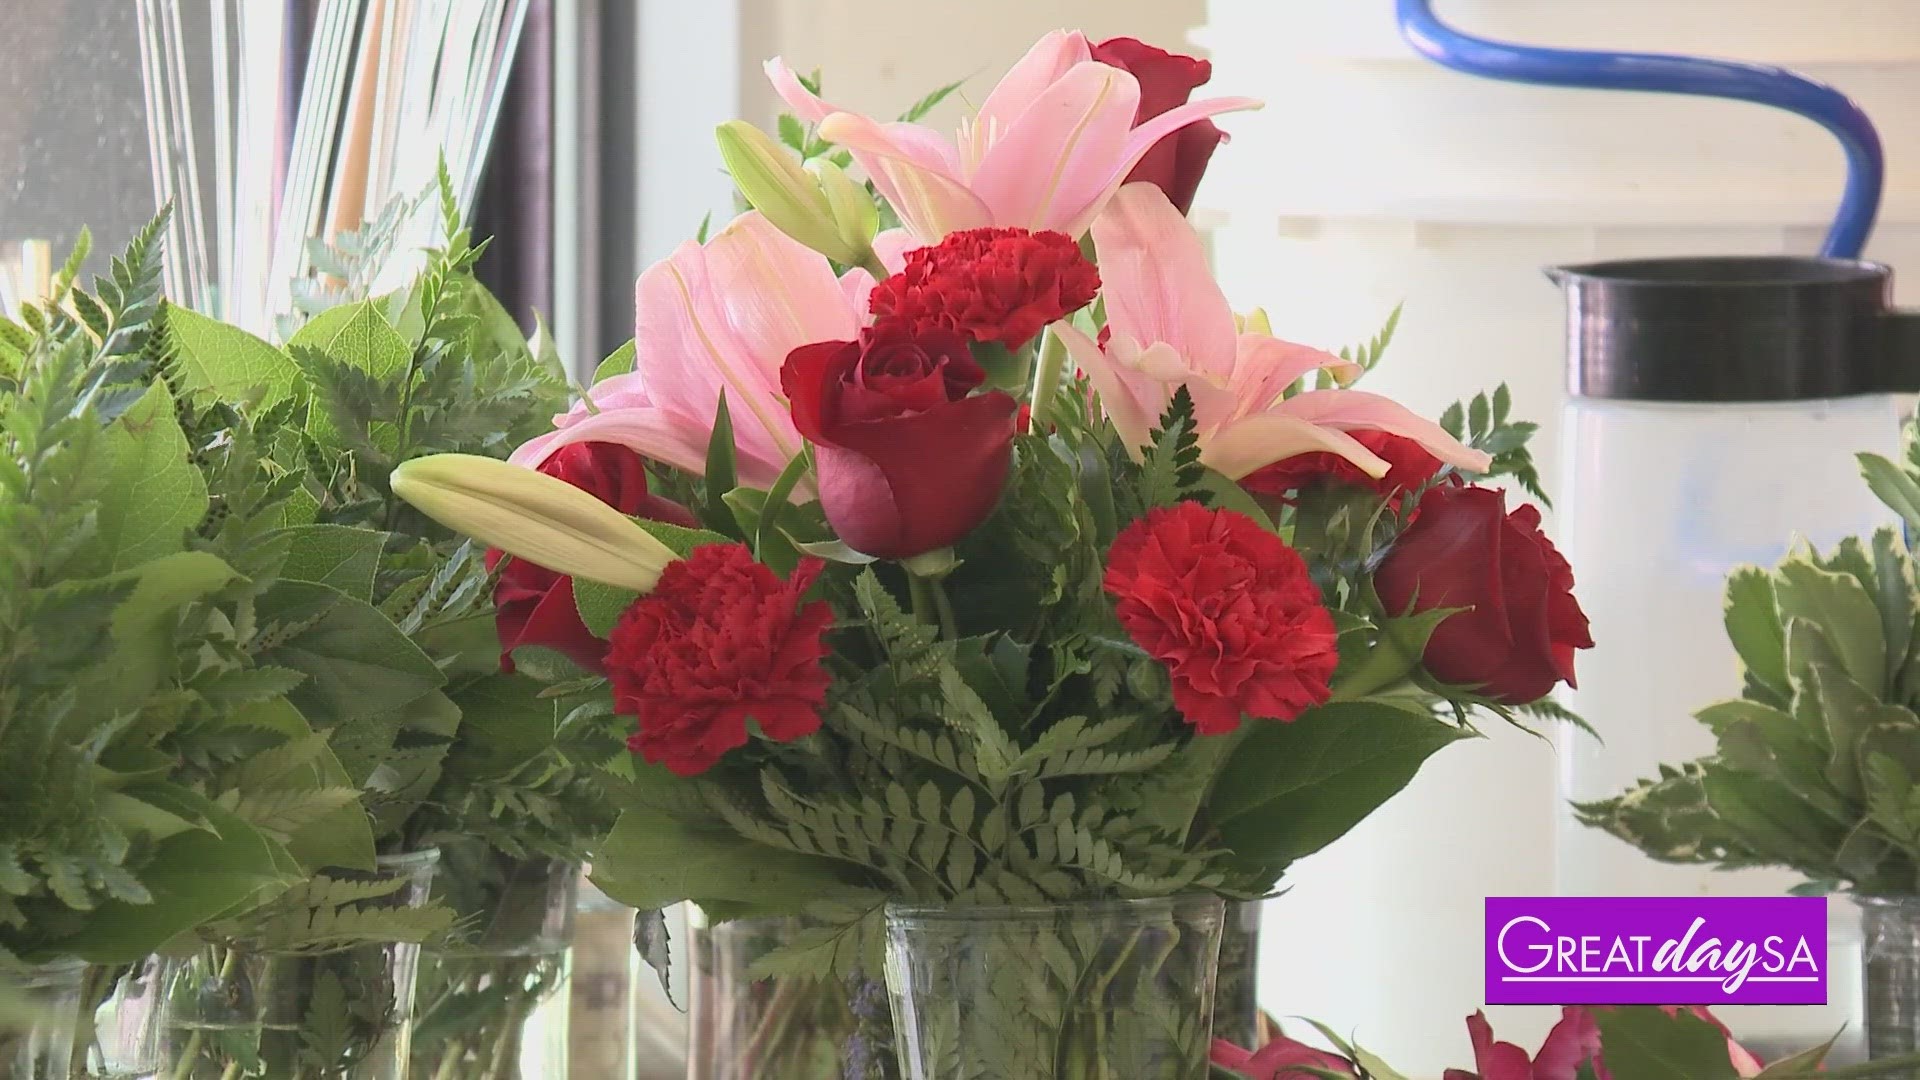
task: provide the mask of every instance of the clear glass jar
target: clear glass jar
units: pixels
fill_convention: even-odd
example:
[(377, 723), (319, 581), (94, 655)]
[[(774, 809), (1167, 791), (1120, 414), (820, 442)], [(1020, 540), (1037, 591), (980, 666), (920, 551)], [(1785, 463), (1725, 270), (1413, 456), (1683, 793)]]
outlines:
[(1000, 1080), (1105, 1080), (1150, 1076), (1158, 1080), (1204, 1080), (1208, 1075), (1216, 970), (1225, 905), (1210, 893), (1166, 898), (1005, 908), (890, 905), (887, 912), (887, 979), (891, 992), (904, 1080), (959, 1080), (987, 1076)]
[(753, 978), (752, 968), (764, 955), (788, 943), (809, 924), (803, 919), (771, 918), (711, 923), (691, 905), (689, 915), (692, 961), (689, 1008), (688, 1079), (693, 1080), (890, 1080), (899, 1074), (892, 1071), (892, 1034), (885, 989), (877, 977), (842, 980), (791, 977)]
[(1219, 950), (1213, 1025), (1213, 1036), (1241, 1047), (1254, 1048), (1260, 1044), (1263, 1020), (1257, 992), (1260, 927), (1264, 900), (1230, 902), (1226, 904)]
[(579, 864), (543, 858), (510, 861), (487, 896), (487, 910), (460, 913), (476, 921), (466, 939), (424, 949), (415, 1000), (414, 1049), (410, 1076), (422, 1080), (533, 1080), (567, 1076), (571, 957), (579, 876)]
[(0, 1080), (65, 1080), (69, 1074), (86, 965), (77, 961), (60, 961), (29, 967), (0, 970), (0, 1000), (9, 1010), (20, 1009), (27, 1021), (23, 1028), (0, 1031)]
[(85, 974), (79, 1012), (79, 1033), (76, 1039), (74, 1074), (96, 1080), (151, 1080), (163, 1068), (163, 1036), (168, 996), (164, 993), (166, 959), (156, 955), (132, 965), (88, 967)]
[(1855, 897), (1861, 913), (1861, 969), (1865, 1019), (1865, 1032), (1869, 1060), (1920, 1051), (1920, 897)]
[[(164, 1074), (169, 1080), (232, 1080), (246, 1075), (288, 1080), (407, 1080), (420, 945), (405, 942), (373, 943), (317, 954), (254, 950), (239, 942), (207, 947), (168, 962), (165, 977), (168, 1013), (163, 1040)], [(431, 850), (380, 857), (374, 874), (329, 870), (329, 877), (374, 880), (404, 879), (401, 888), (367, 903), (419, 908), (427, 903), (440, 852)]]

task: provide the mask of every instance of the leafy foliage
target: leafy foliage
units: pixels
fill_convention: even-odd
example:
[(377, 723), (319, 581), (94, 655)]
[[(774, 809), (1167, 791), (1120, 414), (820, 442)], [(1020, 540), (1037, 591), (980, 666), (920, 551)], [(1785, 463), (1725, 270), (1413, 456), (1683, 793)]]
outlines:
[(1443, 413), (1439, 424), (1451, 435), (1473, 448), (1491, 454), (1492, 464), (1486, 472), (1468, 479), (1493, 479), (1509, 475), (1526, 492), (1544, 505), (1552, 505), (1540, 484), (1540, 477), (1526, 445), (1539, 428), (1535, 422), (1510, 420), (1511, 392), (1503, 383), (1490, 397), (1483, 392), (1466, 404), (1456, 403)]
[[(1741, 698), (1708, 706), (1695, 715), (1718, 740), (1714, 755), (1669, 767), (1620, 796), (1577, 807), (1582, 820), (1630, 842), (1658, 860), (1728, 867), (1771, 865), (1793, 868), (1819, 888), (1842, 888), (1868, 895), (1908, 895), (1920, 887), (1920, 640), (1914, 633), (1920, 609), (1912, 552), (1897, 529), (1883, 528), (1867, 541), (1850, 538), (1826, 555), (1800, 547), (1772, 571), (1743, 567), (1728, 582), (1725, 623), (1747, 674)], [(1904, 462), (1861, 456), (1867, 483), (1897, 512), (1903, 512), (1903, 494), (1920, 476), (1920, 443), (1910, 430)]]

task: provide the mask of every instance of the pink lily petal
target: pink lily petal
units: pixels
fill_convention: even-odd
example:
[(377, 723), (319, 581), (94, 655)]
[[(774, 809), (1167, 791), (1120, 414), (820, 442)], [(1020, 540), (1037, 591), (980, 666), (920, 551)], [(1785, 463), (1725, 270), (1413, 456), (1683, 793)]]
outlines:
[(1036, 229), (1056, 227), (1109, 184), (1112, 163), (1125, 154), (1140, 98), (1139, 83), (1128, 71), (1089, 61), (1075, 66), (1045, 89), (988, 146), (969, 179), (969, 187), (992, 209), (994, 221)]
[(895, 228), (878, 233), (872, 243), (872, 250), (884, 268), (891, 274), (900, 272), (905, 268), (907, 252), (927, 245), (904, 228)]
[(782, 58), (776, 57), (764, 63), (763, 70), (777, 93), (802, 121), (816, 124), (840, 109), (825, 102), (802, 85), (798, 76)]
[(1102, 407), (1126, 446), (1136, 452), (1148, 441), (1155, 419), (1129, 386), (1120, 369), (1097, 343), (1068, 322), (1055, 322), (1052, 327), (1081, 371), (1085, 373), (1100, 399)]
[(1387, 474), (1391, 465), (1344, 432), (1295, 417), (1271, 413), (1244, 418), (1228, 425), (1202, 442), (1201, 461), (1230, 479), (1237, 480), (1265, 466), (1300, 454), (1323, 451), (1337, 454), (1375, 478)]
[(984, 141), (972, 158), (977, 161), (984, 153), (985, 145), (1010, 128), (1031, 103), (1076, 65), (1091, 60), (1091, 47), (1084, 34), (1078, 31), (1055, 30), (1042, 37), (1002, 78), (982, 104), (974, 121), (974, 136)]
[(731, 291), (713, 281), (701, 247), (688, 243), (668, 259), (643, 271), (636, 287), (636, 341), (643, 354), (649, 395), (655, 405), (676, 416), (711, 419), (724, 388), (737, 440), (754, 451), (777, 457), (783, 451), (799, 452), (799, 438), (760, 358), (751, 354), (732, 331), (726, 311)]
[(1340, 375), (1359, 374), (1359, 366), (1329, 353), (1304, 345), (1283, 341), (1263, 334), (1243, 333), (1238, 336), (1233, 383), (1234, 396), (1247, 411), (1261, 411), (1277, 403), (1285, 390), (1304, 376), (1322, 368)]
[(960, 180), (925, 160), (924, 147), (902, 145), (886, 128), (859, 114), (837, 112), (820, 123), (821, 136), (850, 150), (910, 230), (927, 242), (935, 242), (949, 232), (991, 225), (993, 218), (987, 206)]
[(1132, 130), (1116, 166), (1103, 185), (1093, 189), (1087, 202), (1077, 207), (1060, 207), (1061, 217), (1069, 223), (1062, 229), (1070, 235), (1078, 235), (1094, 222), (1107, 202), (1121, 186), (1135, 165), (1164, 137), (1192, 123), (1228, 112), (1262, 109), (1263, 103), (1257, 99), (1234, 97), (1209, 99), (1184, 104), (1152, 118)]
[(855, 314), (858, 326), (863, 328), (871, 323), (870, 296), (876, 285), (873, 275), (865, 269), (856, 267), (840, 278), (839, 285), (844, 296), (848, 312)]
[(1345, 430), (1366, 429), (1383, 431), (1412, 439), (1440, 460), (1466, 471), (1484, 473), (1491, 465), (1491, 456), (1461, 444), (1436, 423), (1381, 395), (1355, 390), (1317, 390), (1296, 395), (1275, 407), (1274, 412), (1318, 425)]
[(566, 427), (595, 412), (618, 408), (652, 405), (646, 390), (643, 373), (629, 372), (607, 378), (593, 385), (589, 391), (592, 407), (585, 402), (576, 402), (568, 412), (554, 417), (553, 422), (556, 428)]
[(829, 260), (784, 234), (757, 212), (748, 212), (732, 222), (706, 246), (707, 268), (714, 281), (726, 284), (715, 310), (725, 318), (749, 356), (775, 362), (753, 366), (753, 373), (763, 379), (767, 392), (784, 406), (784, 397), (779, 388), (779, 370), (787, 354), (802, 344), (856, 338), (861, 322), (849, 304), (851, 293), (834, 274)]
[(1109, 323), (1116, 335), (1125, 334), (1144, 343), (1164, 342), (1174, 347), (1193, 370), (1225, 379), (1232, 374), (1237, 348), (1232, 310), (1212, 275), (1207, 256), (1197, 233), (1155, 184), (1137, 183), (1123, 187), (1092, 226)]
[[(535, 468), (565, 446), (585, 442), (603, 442), (624, 445), (650, 460), (699, 473), (704, 471), (708, 441), (687, 418), (654, 407), (629, 407), (593, 414), (565, 428), (529, 441), (517, 450), (509, 459), (514, 464)], [(746, 459), (741, 458), (742, 480), (749, 483), (745, 478)], [(775, 467), (767, 482), (778, 475), (779, 467)]]

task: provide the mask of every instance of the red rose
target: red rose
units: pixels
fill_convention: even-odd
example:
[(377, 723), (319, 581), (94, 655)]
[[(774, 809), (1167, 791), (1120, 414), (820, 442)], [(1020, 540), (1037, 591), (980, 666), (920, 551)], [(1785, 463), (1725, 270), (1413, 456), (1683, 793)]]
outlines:
[(951, 545), (988, 517), (997, 503), (1008, 476), (1018, 403), (1003, 391), (968, 396), (986, 377), (959, 332), (890, 320), (866, 329), (858, 342), (825, 342), (801, 347), (789, 355), (781, 373), (796, 429), (816, 447), (816, 470), (822, 508), (841, 540), (862, 553), (897, 560)]
[(918, 327), (937, 326), (960, 331), (975, 341), (995, 341), (1013, 350), (1022, 347), (1043, 328), (1091, 302), (1101, 286), (1096, 267), (1083, 256), (1078, 245), (1063, 233), (1012, 228), (983, 228), (953, 232), (936, 245), (910, 250), (903, 270), (878, 284), (870, 294), (869, 308), (878, 318), (903, 318)]
[(793, 742), (817, 730), (830, 678), (821, 661), (827, 650), (821, 637), (835, 619), (829, 603), (800, 601), (825, 564), (805, 558), (785, 582), (740, 544), (712, 544), (695, 548), (687, 559), (669, 564), (652, 593), (637, 600), (615, 625), (606, 662), (617, 712), (638, 718), (638, 730), (629, 740), (629, 749), (683, 777), (702, 773), (747, 740), (750, 719), (769, 740)]
[(1340, 1076), (1357, 1076), (1354, 1063), (1338, 1055), (1317, 1049), (1279, 1035), (1257, 1051), (1250, 1051), (1218, 1038), (1213, 1042), (1210, 1063), (1250, 1080), (1317, 1080), (1321, 1072), (1306, 1072), (1303, 1066)]
[(1493, 700), (1516, 705), (1540, 700), (1561, 680), (1574, 686), (1574, 650), (1593, 647), (1587, 619), (1574, 596), (1572, 568), (1540, 530), (1541, 516), (1531, 504), (1507, 513), (1504, 493), (1487, 487), (1433, 487), (1421, 498), (1417, 515), (1381, 561), (1375, 576), (1375, 589), (1391, 615), (1442, 608), (1463, 608), (1436, 628), (1423, 655), (1428, 672), (1449, 684), (1473, 687)]
[[(494, 593), (497, 633), (501, 644), (501, 670), (511, 673), (514, 669), (511, 653), (524, 645), (555, 649), (589, 671), (602, 672), (607, 642), (594, 636), (579, 619), (571, 579), (516, 557), (502, 571)], [(690, 527), (698, 525), (693, 513), (678, 504), (649, 494), (644, 459), (626, 446), (607, 443), (575, 443), (562, 448), (540, 465), (537, 471), (564, 480), (629, 515)], [(491, 549), (484, 560), (491, 571), (504, 555)]]
[(1348, 434), (1390, 465), (1389, 472), (1376, 479), (1343, 457), (1326, 451), (1301, 454), (1272, 463), (1242, 478), (1239, 484), (1250, 493), (1282, 500), (1316, 482), (1371, 488), (1382, 497), (1396, 500), (1402, 492), (1418, 488), (1431, 481), (1445, 465), (1415, 440), (1377, 430), (1357, 430)]
[[(1208, 60), (1172, 53), (1130, 38), (1120, 36), (1092, 46), (1091, 57), (1095, 61), (1128, 71), (1140, 84), (1140, 99), (1134, 121), (1136, 125), (1187, 103), (1193, 90), (1211, 80), (1211, 64)], [(1126, 182), (1145, 181), (1160, 187), (1172, 204), (1184, 214), (1189, 211), (1212, 154), (1226, 135), (1209, 120), (1200, 120), (1164, 137), (1143, 157), (1126, 178)]]
[(1282, 540), (1245, 515), (1185, 501), (1170, 508), (1157, 508), (1122, 531), (1110, 548), (1104, 588), (1117, 599), (1118, 618), (1134, 641), (1169, 668), (1176, 709), (1203, 734), (1223, 734), (1237, 729), (1243, 715), (1285, 721), (1330, 697), (1329, 681), (1338, 663), (1336, 628), (1302, 557)]

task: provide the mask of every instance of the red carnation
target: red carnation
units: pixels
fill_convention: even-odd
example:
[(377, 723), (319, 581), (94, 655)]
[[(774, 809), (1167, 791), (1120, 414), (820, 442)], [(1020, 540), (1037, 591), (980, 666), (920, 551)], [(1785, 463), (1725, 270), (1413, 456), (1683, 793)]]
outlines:
[(1099, 274), (1072, 239), (1060, 232), (1005, 228), (981, 228), (951, 233), (938, 244), (909, 251), (903, 270), (880, 283), (871, 293), (870, 308), (876, 317), (901, 317), (919, 325), (934, 325), (959, 331), (980, 342), (994, 341), (1014, 350), (1029, 342), (1043, 327), (1090, 303), (1100, 288)]
[[(494, 595), (502, 671), (513, 672), (512, 650), (525, 646), (545, 647), (562, 653), (587, 670), (603, 673), (607, 643), (587, 630), (578, 613), (571, 579), (517, 557), (509, 561), (501, 573)], [(538, 471), (562, 480), (589, 493), (625, 514), (690, 527), (698, 525), (695, 516), (685, 507), (649, 493), (644, 458), (626, 446), (608, 443), (575, 443), (562, 448), (538, 467)], [(499, 550), (489, 550), (485, 563), (491, 571), (504, 556)]]
[(1445, 466), (1414, 439), (1375, 430), (1350, 431), (1350, 436), (1391, 465), (1389, 471), (1381, 477), (1373, 478), (1342, 456), (1324, 451), (1301, 454), (1272, 463), (1240, 479), (1241, 487), (1254, 494), (1283, 500), (1316, 482), (1369, 488), (1383, 497), (1397, 501), (1401, 493), (1424, 486)]
[(805, 558), (785, 582), (740, 544), (712, 544), (695, 548), (688, 558), (669, 564), (653, 591), (630, 606), (613, 630), (607, 664), (617, 713), (638, 717), (638, 732), (629, 738), (629, 749), (683, 777), (711, 769), (728, 751), (746, 744), (750, 719), (768, 739), (789, 743), (817, 730), (830, 678), (821, 661), (827, 650), (821, 637), (835, 619), (829, 603), (800, 601), (825, 564)]
[(1133, 640), (1170, 670), (1175, 707), (1203, 734), (1226, 734), (1238, 728), (1242, 715), (1285, 721), (1330, 697), (1329, 681), (1338, 663), (1336, 626), (1300, 554), (1245, 514), (1187, 502), (1154, 510), (1125, 528), (1110, 548), (1104, 588), (1117, 598), (1117, 615)]

